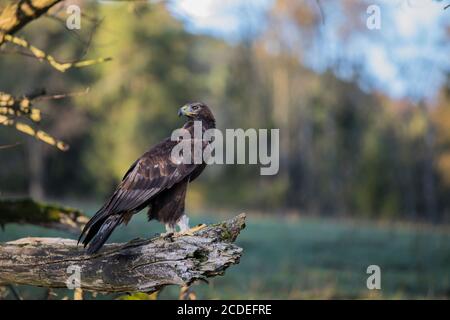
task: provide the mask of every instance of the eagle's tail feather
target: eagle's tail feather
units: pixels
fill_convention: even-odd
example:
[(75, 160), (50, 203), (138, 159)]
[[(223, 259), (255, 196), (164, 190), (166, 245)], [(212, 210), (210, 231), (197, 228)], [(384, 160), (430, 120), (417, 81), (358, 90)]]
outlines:
[(114, 229), (122, 222), (123, 218), (121, 215), (115, 214), (109, 216), (105, 219), (98, 221), (89, 229), (83, 242), (84, 246), (87, 247), (87, 254), (93, 254), (97, 252), (107, 240), (111, 234)]
[[(87, 222), (82, 231), (78, 239), (77, 245), (78, 245), (85, 234), (85, 233), (91, 229), (94, 229), (94, 226), (97, 226), (97, 231), (105, 219), (104, 215), (105, 213), (105, 204), (103, 207), (99, 209), (91, 219)], [(87, 240), (85, 239), (84, 239), (83, 243)], [(93, 236), (92, 234), (91, 237)]]

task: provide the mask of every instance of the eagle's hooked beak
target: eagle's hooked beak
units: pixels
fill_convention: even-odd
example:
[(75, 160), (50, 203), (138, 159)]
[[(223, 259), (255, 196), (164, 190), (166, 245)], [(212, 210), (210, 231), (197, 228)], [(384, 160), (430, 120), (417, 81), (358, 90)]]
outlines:
[(188, 104), (186, 105), (185, 105), (178, 110), (178, 116), (189, 116), (187, 117), (194, 115), (194, 113), (193, 113), (190, 105)]

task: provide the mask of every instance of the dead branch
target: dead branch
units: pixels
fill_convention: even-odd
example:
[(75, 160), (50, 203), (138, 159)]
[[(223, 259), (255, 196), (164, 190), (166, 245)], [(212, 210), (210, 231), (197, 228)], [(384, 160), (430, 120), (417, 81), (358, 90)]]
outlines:
[[(59, 62), (51, 55), (29, 43), (24, 39), (15, 36), (14, 33), (22, 28), (31, 21), (40, 17), (61, 0), (15, 0), (8, 4), (0, 6), (0, 47), (3, 43), (8, 42), (18, 47), (28, 50), (27, 52), (16, 51), (19, 53), (36, 58), (40, 61), (44, 61), (57, 70), (64, 73), (67, 69), (85, 67), (111, 60), (111, 58), (102, 58), (69, 62)], [(69, 146), (63, 142), (53, 137), (46, 132), (24, 122), (19, 118), (26, 118), (35, 124), (40, 122), (41, 118), (41, 113), (39, 109), (32, 107), (31, 101), (30, 97), (17, 98), (7, 93), (0, 92), (0, 124), (12, 127), (20, 131), (46, 143), (54, 146), (63, 151), (68, 150)], [(82, 54), (86, 54), (87, 47)], [(88, 44), (92, 38), (91, 33)], [(56, 99), (61, 97), (53, 97)]]
[(20, 145), (21, 144), (20, 142), (16, 142), (16, 143), (5, 145), (0, 145), (0, 150), (2, 150), (12, 148)]
[(8, 34), (2, 35), (0, 33), (0, 42), (9, 42), (13, 44), (26, 49), (29, 50), (32, 55), (40, 61), (45, 61), (51, 66), (55, 69), (61, 72), (64, 72), (72, 68), (81, 68), (113, 60), (110, 57), (93, 59), (62, 63), (57, 61), (53, 56), (34, 46), (29, 43), (25, 39), (21, 38)]
[(36, 139), (56, 147), (62, 151), (66, 151), (70, 148), (67, 144), (62, 141), (58, 140), (42, 130), (36, 129), (25, 123), (15, 120), (17, 119), (7, 117), (7, 116), (0, 115), (0, 124), (2, 125), (14, 127), (16, 130), (36, 138)]
[(67, 231), (75, 233), (79, 233), (89, 219), (83, 213), (75, 209), (37, 202), (27, 198), (25, 199), (18, 199), (0, 200), (0, 225), (2, 226), (9, 223), (30, 224)]
[(40, 110), (32, 107), (32, 101), (41, 95), (45, 95), (45, 90), (41, 93), (28, 96), (19, 97), (15, 97), (7, 93), (0, 91), (0, 115), (11, 116), (24, 116), (28, 118), (32, 121), (38, 123), (41, 119), (41, 114)]
[(0, 92), (0, 125), (11, 126), (21, 132), (32, 136), (39, 140), (48, 144), (54, 146), (63, 151), (67, 151), (69, 147), (67, 144), (53, 137), (44, 131), (37, 129), (26, 123), (19, 121), (20, 118), (24, 118), (29, 120), (35, 124), (39, 123), (41, 119), (41, 110), (33, 107), (33, 102), (41, 100), (54, 100), (77, 96), (88, 93), (89, 89), (88, 87), (84, 92), (79, 92), (63, 94), (47, 95), (45, 90), (41, 90), (35, 93), (25, 96), (19, 97), (15, 97), (7, 93)]
[(44, 14), (53, 6), (62, 0), (19, 0), (12, 3), (0, 10), (0, 45), (7, 42), (26, 49), (36, 58), (40, 61), (47, 61), (52, 67), (61, 72), (64, 72), (69, 69), (85, 67), (112, 60), (110, 58), (102, 58), (78, 61), (61, 63), (56, 60), (53, 56), (34, 46), (24, 39), (14, 36), (14, 34), (28, 23)]
[[(13, 1), (1, 9), (0, 14), (0, 34), (14, 34), (31, 21), (38, 18), (56, 4), (62, 0), (19, 0), (17, 1)], [(0, 44), (4, 43), (2, 38), (0, 35)]]
[(325, 15), (320, 0), (316, 0), (316, 3), (318, 7), (320, 13), (322, 25), (323, 24), (324, 26), (325, 22)]
[(66, 288), (66, 284), (72, 274), (67, 272), (69, 266), (80, 268), (81, 289), (99, 292), (154, 292), (168, 285), (186, 286), (196, 281), (224, 274), (225, 268), (238, 263), (243, 250), (233, 243), (245, 225), (245, 213), (221, 223), (208, 226), (189, 235), (162, 236), (146, 240), (139, 239), (123, 244), (107, 244), (99, 253), (90, 256), (85, 254), (84, 249), (73, 240), (56, 238), (26, 238), (11, 242), (0, 244), (0, 285), (13, 284), (24, 284), (52, 288)]

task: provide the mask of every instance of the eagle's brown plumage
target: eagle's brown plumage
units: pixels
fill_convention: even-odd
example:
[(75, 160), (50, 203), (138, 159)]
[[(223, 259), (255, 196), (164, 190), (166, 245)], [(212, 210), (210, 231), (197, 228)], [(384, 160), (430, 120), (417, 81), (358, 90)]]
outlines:
[[(180, 219), (184, 213), (185, 198), (188, 184), (194, 180), (205, 168), (206, 163), (194, 164), (174, 163), (171, 158), (172, 149), (178, 142), (167, 138), (157, 144), (134, 162), (125, 175), (113, 194), (109, 199), (87, 223), (80, 236), (79, 241), (85, 236), (82, 242), (90, 254), (98, 251), (108, 238), (112, 232), (119, 224), (128, 222), (132, 215), (149, 206), (148, 214), (149, 219), (155, 219), (173, 227)], [(189, 131), (194, 138), (194, 121), (201, 121), (203, 131), (215, 127), (215, 120), (209, 108), (205, 104), (196, 102), (186, 105), (180, 109), (179, 114), (184, 115), (189, 119), (182, 128)], [(203, 143), (201, 147), (205, 148), (207, 144)]]

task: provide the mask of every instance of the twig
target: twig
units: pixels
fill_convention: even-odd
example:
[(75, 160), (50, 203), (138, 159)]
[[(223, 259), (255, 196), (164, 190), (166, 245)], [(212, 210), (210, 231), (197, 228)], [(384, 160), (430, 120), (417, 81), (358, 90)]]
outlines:
[(25, 96), (25, 98), (32, 100), (40, 96), (46, 95), (47, 91), (45, 88), (39, 88), (34, 90), (30, 93)]
[(84, 300), (84, 294), (82, 289), (80, 288), (75, 288), (74, 293), (74, 300)]
[(13, 285), (7, 285), (8, 288), (15, 298), (17, 300), (23, 300), (23, 299), (19, 293), (14, 287)]
[(42, 300), (50, 300), (53, 298), (51, 297), (56, 297), (57, 295), (51, 288), (47, 288), (46, 292), (44, 296), (44, 299)]
[(33, 54), (26, 52), (25, 52), (21, 50), (13, 49), (7, 50), (9, 49), (1, 48), (0, 46), (0, 53), (5, 54), (9, 54), (20, 55), (31, 58), (36, 58)]
[(25, 40), (21, 38), (7, 34), (1, 35), (0, 33), (0, 43), (3, 38), (3, 40), (24, 48), (28, 49), (35, 57), (41, 61), (45, 61), (49, 63), (52, 67), (61, 72), (64, 72), (71, 68), (78, 68), (85, 67), (105, 62), (112, 60), (112, 57), (93, 59), (89, 60), (85, 60), (73, 62), (60, 63), (52, 56), (37, 48), (30, 44)]
[(180, 300), (197, 300), (197, 297), (194, 291), (192, 290), (191, 286), (183, 286), (180, 288), (179, 299)]
[[(59, 23), (62, 26), (66, 29), (66, 22), (63, 18), (59, 17), (55, 14), (51, 14), (47, 13), (44, 16), (44, 17)], [(84, 45), (86, 44), (79, 33), (75, 30), (69, 30), (69, 35), (70, 35)]]
[(43, 95), (32, 99), (33, 101), (48, 100), (53, 100), (62, 99), (66, 98), (71, 97), (81, 96), (86, 94), (89, 93), (90, 89), (88, 86), (84, 91), (69, 93), (62, 94), (48, 95)]
[[(75, 30), (70, 30), (69, 34), (75, 39), (82, 43), (84, 47), (82, 52), (78, 59), (79, 60), (83, 59), (87, 54), (89, 48), (90, 48), (94, 34), (103, 21), (103, 19), (99, 19), (88, 17), (87, 17), (83, 14), (81, 15), (93, 24), (93, 25), (89, 33), (89, 35), (87, 41), (84, 40), (80, 34), (80, 33)], [(44, 16), (55, 21), (66, 28), (66, 24), (64, 19), (60, 17), (55, 14), (50, 14), (48, 13)]]
[(319, 9), (320, 14), (323, 26), (325, 23), (325, 17), (324, 12), (322, 6), (320, 2), (320, 0), (316, 0), (316, 3)]
[(66, 151), (70, 148), (66, 143), (53, 137), (46, 132), (38, 129), (36, 129), (27, 124), (5, 116), (0, 115), (0, 124), (7, 126), (15, 127), (15, 129), (21, 132), (34, 137), (39, 140), (48, 144), (56, 147), (62, 151)]
[(94, 24), (91, 30), (89, 35), (88, 40), (83, 51), (83, 52), (79, 58), (80, 59), (84, 58), (87, 54), (89, 48), (90, 48), (94, 35), (96, 32), (99, 26), (103, 23), (103, 19), (98, 20), (94, 21)]
[(16, 143), (7, 145), (0, 145), (0, 150), (6, 149), (18, 146), (19, 145), (21, 145), (21, 143), (19, 142)]
[(0, 125), (13, 126), (17, 130), (37, 138), (37, 139), (54, 146), (63, 151), (68, 150), (69, 146), (63, 142), (53, 137), (44, 131), (36, 129), (25, 123), (18, 121), (18, 118), (22, 117), (36, 124), (40, 123), (42, 114), (41, 110), (33, 107), (33, 103), (40, 100), (52, 100), (61, 99), (83, 95), (89, 93), (89, 87), (81, 92), (66, 93), (62, 94), (46, 95), (46, 89), (41, 89), (28, 95), (19, 98), (7, 93), (0, 92)]

